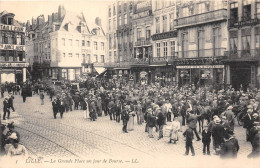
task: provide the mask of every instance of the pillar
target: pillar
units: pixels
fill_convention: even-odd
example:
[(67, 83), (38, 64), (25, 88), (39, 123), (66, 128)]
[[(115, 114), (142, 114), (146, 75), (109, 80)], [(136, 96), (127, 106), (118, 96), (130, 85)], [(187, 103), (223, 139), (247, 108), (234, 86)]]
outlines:
[(26, 82), (26, 68), (23, 68), (23, 82)]

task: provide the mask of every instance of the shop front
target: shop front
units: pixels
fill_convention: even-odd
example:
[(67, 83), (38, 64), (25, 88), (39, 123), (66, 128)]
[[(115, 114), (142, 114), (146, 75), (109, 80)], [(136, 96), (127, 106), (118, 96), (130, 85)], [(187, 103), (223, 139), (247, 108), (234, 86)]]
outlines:
[(9, 82), (10, 83), (15, 83), (19, 84), (26, 81), (26, 68), (30, 65), (27, 63), (0, 63), (0, 79), (1, 83)]
[(75, 68), (69, 67), (61, 67), (59, 68), (52, 68), (52, 78), (55, 78), (59, 80), (67, 80), (74, 81), (79, 79), (81, 74), (81, 68), (79, 67)]
[(177, 75), (178, 85), (181, 86), (190, 86), (193, 84), (198, 87), (208, 86), (212, 86), (214, 88), (220, 88), (224, 86), (224, 78), (225, 74), (224, 69), (224, 65), (187, 65), (183, 66), (176, 66), (177, 70)]
[(150, 68), (152, 72), (152, 77), (151, 82), (154, 83), (159, 83), (161, 85), (175, 85), (176, 83), (176, 71), (173, 67), (172, 65), (165, 65), (161, 66), (151, 66)]

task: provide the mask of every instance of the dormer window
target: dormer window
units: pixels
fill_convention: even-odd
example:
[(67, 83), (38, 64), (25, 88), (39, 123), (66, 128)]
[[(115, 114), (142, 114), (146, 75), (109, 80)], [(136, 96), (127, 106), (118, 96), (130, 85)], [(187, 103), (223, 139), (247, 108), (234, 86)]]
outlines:
[(13, 25), (13, 18), (9, 17), (7, 17), (7, 24), (9, 25)]

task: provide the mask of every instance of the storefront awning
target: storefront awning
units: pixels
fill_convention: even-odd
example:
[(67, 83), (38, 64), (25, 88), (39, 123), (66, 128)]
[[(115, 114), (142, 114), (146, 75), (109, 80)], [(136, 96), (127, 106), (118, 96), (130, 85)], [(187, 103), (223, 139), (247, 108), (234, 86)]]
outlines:
[(184, 66), (176, 66), (177, 69), (204, 69), (219, 68), (224, 68), (224, 65), (186, 65)]

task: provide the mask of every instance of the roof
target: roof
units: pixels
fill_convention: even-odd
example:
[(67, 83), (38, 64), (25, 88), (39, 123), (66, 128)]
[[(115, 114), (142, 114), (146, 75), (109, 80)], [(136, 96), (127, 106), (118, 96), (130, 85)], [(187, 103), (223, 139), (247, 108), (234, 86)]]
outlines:
[[(5, 10), (4, 11), (0, 13), (0, 18), (1, 18), (6, 15), (10, 15), (15, 16), (15, 14), (8, 12)], [(16, 26), (22, 26), (20, 27), (24, 26), (18, 21), (14, 19), (13, 20), (13, 25)], [(0, 19), (0, 23), (2, 23), (2, 19)]]

